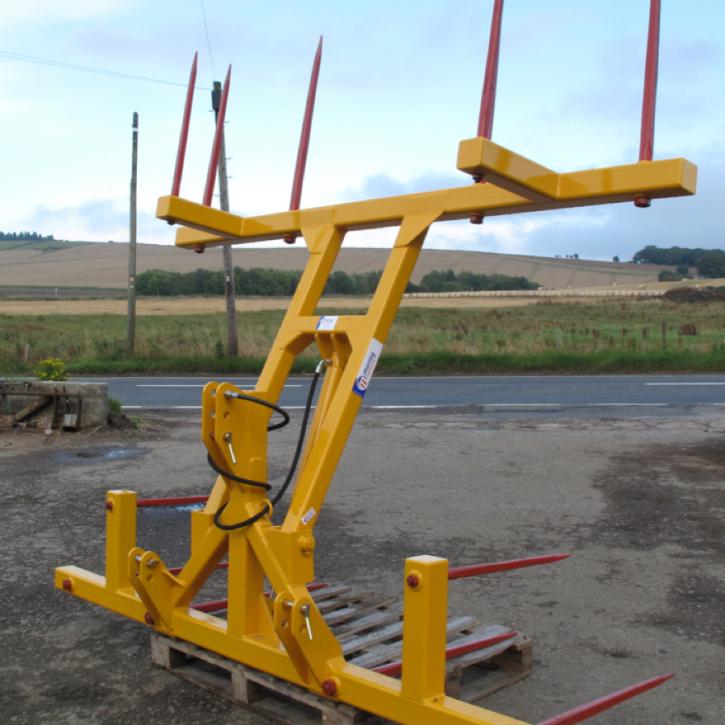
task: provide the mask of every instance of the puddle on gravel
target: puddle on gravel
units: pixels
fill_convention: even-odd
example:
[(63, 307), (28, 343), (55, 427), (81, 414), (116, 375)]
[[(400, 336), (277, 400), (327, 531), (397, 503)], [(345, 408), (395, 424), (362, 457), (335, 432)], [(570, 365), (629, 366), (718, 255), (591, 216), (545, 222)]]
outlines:
[(53, 453), (51, 457), (53, 461), (61, 464), (85, 465), (91, 465), (103, 463), (110, 461), (122, 461), (137, 458), (144, 455), (150, 451), (146, 448), (134, 447), (104, 446), (98, 446), (79, 449), (58, 451)]

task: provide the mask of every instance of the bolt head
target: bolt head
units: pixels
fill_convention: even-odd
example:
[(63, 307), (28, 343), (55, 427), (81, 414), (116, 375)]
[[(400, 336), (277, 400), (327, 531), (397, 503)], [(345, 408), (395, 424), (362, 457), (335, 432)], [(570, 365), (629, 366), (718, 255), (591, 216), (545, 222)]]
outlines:
[(476, 225), (481, 225), (483, 222), (483, 216), (479, 214), (472, 214), (469, 218), (470, 223)]
[(420, 578), (416, 573), (412, 573), (407, 576), (406, 581), (407, 585), (412, 588), (418, 587), (420, 583)]
[(114, 507), (113, 505), (113, 501), (109, 500), (106, 500), (105, 505), (106, 510), (110, 512), (111, 510), (112, 512)]
[(73, 586), (72, 581), (71, 579), (63, 579), (62, 582), (62, 589), (65, 591), (72, 591)]
[(333, 678), (328, 678), (323, 681), (321, 686), (323, 691), (325, 695), (329, 697), (333, 697), (337, 695), (338, 689), (337, 683)]
[(144, 620), (146, 624), (151, 625), (155, 625), (155, 621), (151, 614), (147, 611), (144, 615)]
[(639, 208), (647, 208), (651, 206), (651, 199), (648, 197), (643, 195), (639, 195), (634, 198), (634, 205)]

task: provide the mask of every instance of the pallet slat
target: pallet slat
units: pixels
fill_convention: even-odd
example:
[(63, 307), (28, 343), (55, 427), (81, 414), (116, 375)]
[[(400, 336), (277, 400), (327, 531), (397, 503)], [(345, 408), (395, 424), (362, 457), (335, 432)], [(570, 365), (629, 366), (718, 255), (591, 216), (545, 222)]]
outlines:
[[(151, 640), (152, 662), (203, 688), (207, 689), (275, 722), (296, 725), (300, 723), (337, 723), (341, 725), (371, 724), (386, 722), (348, 705), (332, 701), (290, 683), (205, 650), (184, 641), (153, 633)], [(403, 626), (401, 603), (340, 583), (312, 592), (316, 605), (340, 642), (347, 662), (370, 668), (401, 659)], [(469, 702), (479, 699), (528, 675), (532, 665), (532, 642), (522, 634), (514, 639), (451, 659), (446, 664), (446, 693)], [(472, 616), (451, 616), (447, 623), (447, 639), (452, 646), (510, 631), (502, 625), (482, 625)]]

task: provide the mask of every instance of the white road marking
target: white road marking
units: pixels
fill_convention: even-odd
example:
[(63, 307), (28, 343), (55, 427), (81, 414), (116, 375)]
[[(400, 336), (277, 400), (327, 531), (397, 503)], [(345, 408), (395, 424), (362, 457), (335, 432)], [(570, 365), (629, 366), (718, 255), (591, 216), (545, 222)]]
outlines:
[(485, 408), (504, 407), (561, 407), (562, 403), (491, 403), (487, 404), (482, 404)]
[(611, 403), (592, 403), (586, 405), (589, 407), (666, 407), (670, 404), (666, 403)]
[(647, 386), (725, 386), (725, 382), (648, 382), (644, 384)]

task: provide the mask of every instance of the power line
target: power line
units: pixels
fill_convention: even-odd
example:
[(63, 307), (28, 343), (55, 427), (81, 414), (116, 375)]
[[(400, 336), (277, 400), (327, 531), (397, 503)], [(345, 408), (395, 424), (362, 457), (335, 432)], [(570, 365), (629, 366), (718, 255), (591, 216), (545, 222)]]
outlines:
[(200, 0), (201, 7), (204, 27), (206, 38), (212, 72), (213, 77), (216, 77), (211, 46), (210, 38), (208, 28), (207, 19), (205, 9), (204, 0)]
[[(24, 62), (28, 62), (62, 69), (120, 78), (180, 87), (185, 87), (188, 84), (156, 78), (131, 74), (90, 66), (76, 64), (52, 59), (17, 53), (0, 49), (0, 58), (4, 58)], [(209, 87), (197, 86), (197, 88), (204, 90), (212, 90)]]

